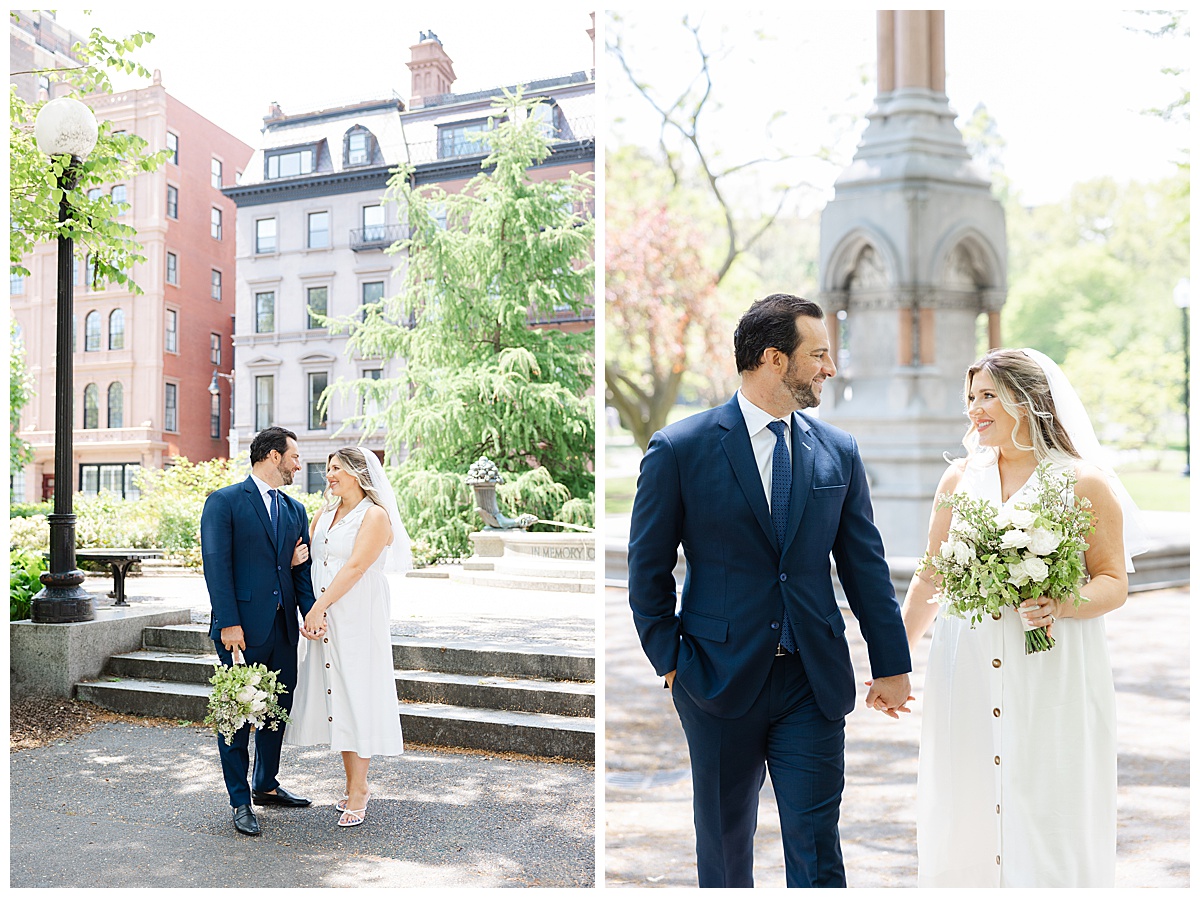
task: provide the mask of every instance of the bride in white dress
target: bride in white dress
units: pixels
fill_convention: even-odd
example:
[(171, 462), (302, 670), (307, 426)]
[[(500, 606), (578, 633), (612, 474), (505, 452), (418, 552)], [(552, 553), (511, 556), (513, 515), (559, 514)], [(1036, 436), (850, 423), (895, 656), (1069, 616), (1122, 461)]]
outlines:
[[(925, 680), (917, 796), (918, 887), (1113, 887), (1115, 878), (1116, 794), (1115, 696), (1102, 616), (1126, 602), (1130, 555), (1144, 550), (1135, 507), (1113, 472), (1097, 465), (1099, 445), (1078, 397), (1053, 360), (1033, 350), (994, 350), (969, 369), (966, 379), (969, 457), (953, 462), (938, 484), (938, 494), (960, 491), (987, 498), (999, 508), (1024, 492), (1038, 463), (1048, 459), (1058, 474), (1076, 473), (1076, 495), (1090, 500), (1096, 524), (1084, 557), (1089, 577), (1080, 592), (1088, 600), (1077, 607), (1042, 597), (971, 626), (969, 621), (943, 616), (934, 631)], [(911, 651), (915, 650), (936, 615), (937, 575), (926, 570), (913, 577), (902, 610)], [(1033, 626), (1050, 626), (1055, 643), (1052, 650), (1025, 655), (1023, 617)], [(943, 507), (932, 513), (927, 551), (937, 554), (950, 529), (951, 510)]]
[[(297, 745), (327, 744), (342, 755), (346, 777), (346, 794), (337, 805), (339, 827), (359, 826), (365, 819), (369, 793), (367, 774), (372, 756), (402, 754), (403, 748), (390, 638), (390, 591), (384, 570), (410, 567), (408, 539), (397, 511), (394, 493), (374, 453), (353, 447), (339, 450), (328, 458), (326, 496), (333, 499), (312, 519), (312, 579), (317, 601), (305, 619), (303, 631), (310, 641), (302, 643), (296, 694), (284, 742)], [(303, 543), (292, 562), (303, 563)]]

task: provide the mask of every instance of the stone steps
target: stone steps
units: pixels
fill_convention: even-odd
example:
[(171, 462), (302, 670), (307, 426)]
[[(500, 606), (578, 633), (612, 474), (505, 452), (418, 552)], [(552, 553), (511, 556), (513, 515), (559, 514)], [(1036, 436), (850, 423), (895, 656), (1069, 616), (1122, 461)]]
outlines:
[[(434, 642), (428, 640), (392, 637), (393, 665), (398, 668), (471, 674), (561, 680), (593, 681), (595, 676), (595, 658), (583, 651), (560, 647), (554, 650), (540, 645), (514, 646), (510, 644), (483, 644), (475, 642)], [(213, 641), (209, 639), (207, 626), (199, 624), (180, 625), (145, 628), (143, 632), (144, 647), (148, 650), (158, 649), (168, 651), (213, 654)]]
[[(591, 761), (595, 760), (595, 658), (568, 648), (553, 650), (538, 646), (480, 645), (469, 643), (435, 643), (427, 640), (393, 639), (396, 686), (405, 738), (410, 742)], [(204, 625), (184, 624), (143, 629), (143, 649), (113, 655), (100, 678), (77, 684), (77, 697), (114, 711), (185, 720), (204, 720), (216, 655)]]
[[(408, 702), (418, 702), (579, 717), (593, 717), (595, 712), (595, 689), (592, 683), (557, 681), (421, 670), (398, 670), (395, 674), (398, 700)], [(215, 653), (196, 654), (142, 650), (113, 656), (106, 669), (106, 676), (113, 679), (204, 685), (212, 675), (218, 659)]]
[[(535, 756), (594, 761), (595, 721), (589, 718), (571, 718), (547, 714), (405, 702), (400, 705), (401, 726), (407, 742), (421, 744), (518, 753)], [(121, 679), (115, 682), (106, 680), (78, 684), (77, 698), (118, 712), (183, 720), (202, 720), (206, 712), (210, 687), (192, 683), (168, 683), (159, 680)]]

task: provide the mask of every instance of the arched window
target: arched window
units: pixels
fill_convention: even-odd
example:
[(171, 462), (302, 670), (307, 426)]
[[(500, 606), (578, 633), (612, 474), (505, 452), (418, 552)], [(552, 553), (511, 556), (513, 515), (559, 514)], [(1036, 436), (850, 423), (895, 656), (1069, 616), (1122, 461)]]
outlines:
[(122, 309), (116, 309), (110, 314), (109, 323), (109, 343), (108, 348), (111, 350), (123, 349), (125, 330), (124, 313)]
[(107, 395), (107, 428), (123, 428), (123, 385), (119, 382), (114, 382), (109, 385)]
[(99, 351), (101, 347), (101, 331), (100, 316), (98, 311), (93, 310), (86, 315), (85, 320), (85, 351)]
[(98, 429), (98, 387), (94, 382), (86, 386), (84, 390), (84, 414), (83, 425), (84, 429)]

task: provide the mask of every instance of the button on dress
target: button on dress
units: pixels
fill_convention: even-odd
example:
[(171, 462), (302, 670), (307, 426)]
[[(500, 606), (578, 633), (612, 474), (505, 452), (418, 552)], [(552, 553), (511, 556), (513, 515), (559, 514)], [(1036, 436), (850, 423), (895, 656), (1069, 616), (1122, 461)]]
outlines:
[[(402, 754), (403, 748), (390, 635), (390, 590), (383, 568), (386, 551), (345, 595), (327, 610), (328, 629), (324, 638), (313, 642), (301, 637), (298, 681), (290, 724), (286, 727), (284, 742), (295, 745), (328, 744), (333, 751), (353, 751), (361, 757)], [(372, 502), (365, 498), (332, 527), (333, 512), (322, 513), (312, 543), (312, 580), (318, 594), (326, 589), (349, 558), (364, 517)]]

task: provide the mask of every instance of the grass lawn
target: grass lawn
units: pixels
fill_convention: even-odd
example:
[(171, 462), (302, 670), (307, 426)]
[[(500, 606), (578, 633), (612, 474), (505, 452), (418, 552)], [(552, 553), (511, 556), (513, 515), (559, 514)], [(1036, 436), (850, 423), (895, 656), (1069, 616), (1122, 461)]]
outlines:
[(633, 476), (605, 478), (605, 514), (626, 514), (630, 512), (632, 507), (637, 478)]
[(1190, 511), (1190, 479), (1181, 476), (1178, 470), (1150, 471), (1122, 472), (1120, 476), (1122, 482), (1129, 491), (1140, 509), (1150, 511)]

